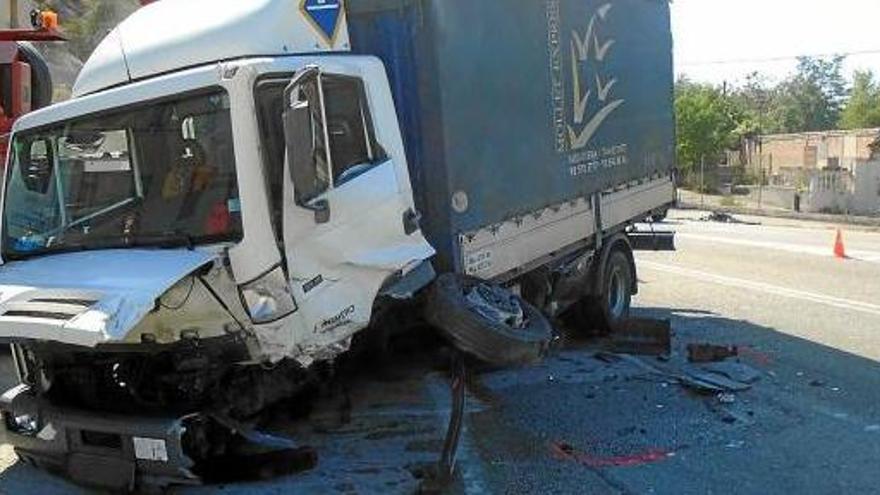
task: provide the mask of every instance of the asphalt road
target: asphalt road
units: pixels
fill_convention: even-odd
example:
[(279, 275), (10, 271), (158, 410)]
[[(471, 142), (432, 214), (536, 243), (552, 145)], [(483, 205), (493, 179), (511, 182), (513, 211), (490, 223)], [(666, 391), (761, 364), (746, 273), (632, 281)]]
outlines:
[[(473, 373), (469, 382), (466, 422), (458, 459), (458, 473), (449, 493), (692, 494), (798, 494), (878, 493), (880, 487), (880, 233), (844, 230), (850, 260), (833, 258), (834, 226), (782, 220), (742, 218), (762, 225), (726, 224), (699, 221), (700, 212), (673, 212), (667, 226), (680, 232), (676, 253), (639, 253), (641, 289), (634, 312), (639, 316), (670, 319), (675, 330), (672, 360), (596, 358), (608, 341), (577, 338), (577, 329), (568, 329), (560, 347), (545, 363), (531, 368)], [(442, 354), (405, 350), (390, 363), (367, 366), (346, 383), (347, 393), (330, 394), (315, 405), (308, 420), (293, 423), (280, 417), (272, 428), (319, 449), (319, 467), (306, 473), (261, 481), (175, 490), (178, 494), (335, 493), (414, 493), (419, 487), (419, 474), (438, 457), (449, 412), (449, 382)], [(699, 393), (681, 384), (682, 372), (695, 369), (685, 361), (687, 343), (708, 343), (740, 346), (739, 361), (760, 378), (746, 390), (729, 393)], [(0, 447), (0, 493), (72, 494), (89, 492), (16, 462), (8, 447)]]

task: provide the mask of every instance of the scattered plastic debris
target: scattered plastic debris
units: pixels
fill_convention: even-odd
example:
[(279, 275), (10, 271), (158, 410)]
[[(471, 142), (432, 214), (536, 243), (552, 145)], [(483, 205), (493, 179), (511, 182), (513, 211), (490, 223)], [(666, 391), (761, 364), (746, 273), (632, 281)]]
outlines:
[(670, 320), (644, 319), (632, 318), (621, 329), (613, 334), (613, 348), (615, 352), (627, 354), (662, 356), (668, 356), (671, 352), (671, 340), (672, 330)]
[(626, 354), (617, 354), (602, 352), (596, 354), (597, 359), (610, 363), (625, 362), (633, 365), (650, 375), (656, 376), (666, 381), (672, 381), (701, 394), (715, 394), (729, 392), (739, 392), (751, 388), (752, 384), (738, 381), (718, 373), (705, 371), (692, 365), (677, 365), (666, 363), (659, 365), (650, 364), (637, 357)]
[(693, 367), (683, 367), (682, 371), (684, 376), (683, 385), (699, 392), (710, 393), (738, 392), (748, 390), (753, 385), (746, 383), (736, 381), (716, 373), (709, 372)]
[(761, 377), (761, 373), (748, 365), (737, 362), (726, 361), (722, 362), (712, 363), (700, 367), (706, 371), (718, 374), (735, 381), (750, 384), (757, 382)]
[(728, 213), (721, 211), (714, 211), (700, 218), (700, 221), (732, 224), (749, 225), (761, 225), (761, 222), (749, 222), (741, 220)]
[(689, 361), (695, 363), (705, 363), (722, 361), (729, 358), (739, 356), (739, 348), (735, 346), (724, 346), (708, 344), (690, 344), (687, 346), (688, 358)]

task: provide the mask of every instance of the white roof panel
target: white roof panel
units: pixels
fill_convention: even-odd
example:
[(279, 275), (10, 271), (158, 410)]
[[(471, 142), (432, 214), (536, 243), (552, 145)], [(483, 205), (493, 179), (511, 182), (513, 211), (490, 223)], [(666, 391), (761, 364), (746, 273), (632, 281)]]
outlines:
[(350, 47), (343, 0), (162, 0), (140, 9), (119, 25), (103, 40), (83, 68), (72, 93), (76, 97), (143, 78), (201, 64), (250, 56), (347, 51)]

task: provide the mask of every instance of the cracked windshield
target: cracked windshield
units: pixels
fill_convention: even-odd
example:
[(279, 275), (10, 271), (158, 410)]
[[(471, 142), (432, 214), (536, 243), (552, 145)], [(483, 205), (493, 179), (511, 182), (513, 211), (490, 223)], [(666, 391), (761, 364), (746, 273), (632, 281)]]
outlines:
[(14, 258), (65, 250), (94, 249), (140, 245), (204, 243), (208, 240), (233, 240), (241, 233), (228, 103), (226, 95), (216, 94), (152, 104), (144, 108), (64, 123), (61, 127), (20, 134), (13, 141), (4, 215), (4, 255)]
[(0, 495), (172, 494), (177, 495), (354, 494), (797, 495), (880, 495), (880, 46), (876, 0), (0, 0), (0, 468)]

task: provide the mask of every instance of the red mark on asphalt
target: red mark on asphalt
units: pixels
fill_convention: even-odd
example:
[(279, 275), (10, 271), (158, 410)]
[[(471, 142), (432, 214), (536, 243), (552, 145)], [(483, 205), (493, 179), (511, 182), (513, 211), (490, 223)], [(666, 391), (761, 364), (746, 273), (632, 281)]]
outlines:
[(632, 467), (647, 464), (660, 462), (668, 459), (673, 452), (663, 449), (651, 449), (634, 454), (622, 456), (598, 456), (585, 452), (580, 452), (570, 445), (563, 442), (556, 442), (551, 445), (551, 454), (556, 459), (574, 462), (592, 468), (623, 467)]

